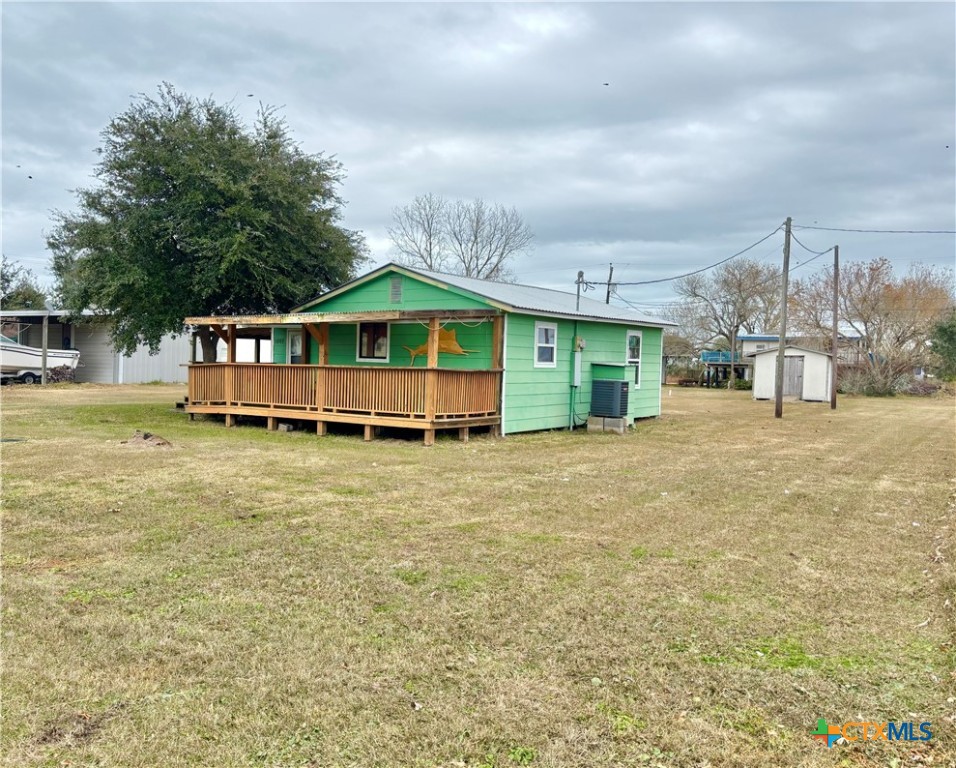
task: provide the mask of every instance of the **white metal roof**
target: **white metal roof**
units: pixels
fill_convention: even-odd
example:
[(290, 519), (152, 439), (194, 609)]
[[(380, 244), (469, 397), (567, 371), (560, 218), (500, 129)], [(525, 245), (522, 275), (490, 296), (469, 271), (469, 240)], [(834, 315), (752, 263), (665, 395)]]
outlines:
[(512, 310), (575, 318), (606, 320), (660, 327), (671, 326), (676, 324), (632, 310), (622, 308), (581, 296), (579, 307), (576, 293), (519, 284), (493, 281), (422, 270), (399, 265), (390, 264), (382, 268), (395, 267), (427, 278), (433, 281), (462, 289), (503, 305)]
[[(784, 349), (793, 349), (829, 357), (833, 357), (831, 353), (791, 344), (787, 344)], [(745, 354), (744, 357), (754, 357), (772, 353), (777, 354), (780, 346), (778, 346), (758, 351)]]

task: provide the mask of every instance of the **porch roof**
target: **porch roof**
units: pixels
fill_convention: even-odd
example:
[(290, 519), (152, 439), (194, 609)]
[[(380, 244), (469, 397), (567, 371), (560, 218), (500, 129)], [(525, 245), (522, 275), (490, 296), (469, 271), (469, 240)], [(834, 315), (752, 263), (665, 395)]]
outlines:
[(443, 309), (441, 310), (392, 310), (342, 313), (328, 313), (312, 312), (266, 315), (208, 316), (189, 317), (185, 318), (186, 325), (215, 325), (219, 326), (234, 325), (252, 326), (311, 325), (322, 323), (345, 323), (410, 320), (417, 321), (427, 320), (435, 317), (448, 320), (474, 320), (491, 318), (502, 313), (497, 309), (467, 309), (461, 310)]

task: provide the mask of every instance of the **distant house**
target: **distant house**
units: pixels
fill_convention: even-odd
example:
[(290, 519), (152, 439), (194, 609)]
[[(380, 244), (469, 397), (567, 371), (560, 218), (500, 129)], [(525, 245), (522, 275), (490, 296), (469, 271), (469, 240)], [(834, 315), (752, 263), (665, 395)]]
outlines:
[[(783, 397), (792, 397), (809, 401), (829, 401), (832, 370), (832, 356), (828, 353), (788, 344), (784, 349), (783, 384)], [(767, 400), (775, 398), (776, 390), (776, 367), (779, 348), (777, 346), (748, 354), (753, 364), (753, 398), (759, 400)]]
[[(753, 368), (755, 360), (754, 354), (769, 349), (777, 349), (779, 342), (779, 334), (742, 334), (737, 337), (739, 348), (733, 356), (733, 364), (736, 378), (750, 380), (754, 378)], [(728, 351), (702, 350), (700, 358), (705, 367), (704, 375), (705, 383), (718, 384), (728, 380), (732, 354)], [(838, 366), (843, 368), (860, 365), (865, 357), (860, 336), (850, 330), (838, 336)], [(795, 335), (787, 337), (787, 344), (819, 352), (829, 352), (832, 345), (830, 337), (820, 337)]]
[(752, 379), (752, 360), (748, 355), (753, 352), (765, 349), (768, 345), (776, 347), (779, 336), (773, 335), (742, 335), (736, 337), (739, 348), (732, 351), (726, 350), (702, 350), (700, 356), (701, 362), (705, 364), (704, 377), (704, 383), (708, 386), (719, 385), (729, 379), (732, 364), (735, 378), (748, 381)]
[(80, 350), (79, 364), (75, 372), (75, 382), (128, 384), (158, 381), (183, 384), (187, 378), (186, 362), (190, 355), (190, 341), (188, 337), (163, 337), (158, 355), (150, 355), (148, 347), (142, 345), (130, 356), (122, 355), (113, 349), (106, 322), (72, 322), (66, 310), (0, 310), (0, 322), (16, 336), (17, 340), (24, 345), (41, 348), (43, 343), (43, 321), (47, 322), (47, 348)]
[[(660, 415), (662, 330), (671, 323), (561, 291), (448, 275), (389, 264), (334, 289), (285, 315), (186, 318), (189, 324), (210, 326), (227, 343), (226, 363), (190, 365), (188, 412), (225, 414), (228, 423), (240, 415), (265, 416), (271, 428), (279, 417), (313, 421), (321, 434), (331, 422), (362, 424), (368, 440), (380, 426), (422, 429), (426, 444), (433, 442), (436, 430), (458, 429), (464, 439), (471, 427), (486, 426), (501, 434), (579, 426), (600, 406), (592, 406), (592, 393), (610, 393), (621, 418), (629, 420)], [(261, 335), (269, 327), (273, 363), (238, 363), (234, 351), (245, 334)]]

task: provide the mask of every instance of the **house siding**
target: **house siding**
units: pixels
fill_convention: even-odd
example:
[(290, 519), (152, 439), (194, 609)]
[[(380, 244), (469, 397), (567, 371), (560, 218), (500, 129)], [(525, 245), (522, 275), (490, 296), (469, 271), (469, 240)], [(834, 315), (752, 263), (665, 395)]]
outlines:
[[(412, 311), (419, 310), (464, 309), (488, 309), (491, 305), (477, 297), (470, 296), (467, 292), (454, 288), (445, 289), (404, 275), (387, 273), (322, 301), (306, 310), (313, 312), (358, 312), (400, 310)], [(401, 302), (391, 302), (391, 282), (393, 277), (400, 279), (402, 288)]]
[[(606, 363), (620, 365), (626, 362), (627, 330), (642, 330), (641, 386), (629, 390), (628, 419), (658, 416), (660, 412), (661, 329), (617, 324), (567, 320), (512, 313), (508, 319), (506, 399), (504, 431), (508, 433), (568, 427), (571, 422), (573, 346), (575, 334), (584, 340), (581, 386), (574, 389), (573, 408), (577, 425), (583, 424), (589, 413), (593, 377), (592, 364)], [(553, 369), (534, 367), (535, 344), (534, 334), (535, 322), (554, 322), (557, 326), (556, 365)], [(633, 383), (634, 378), (633, 367), (627, 367), (626, 378)]]
[[(427, 342), (428, 330), (427, 323), (416, 323), (397, 322), (389, 324), (389, 359), (387, 363), (357, 360), (357, 323), (329, 324), (329, 365), (358, 365), (404, 367), (412, 365), (410, 351), (404, 347), (416, 348)], [(493, 333), (491, 321), (470, 323), (445, 323), (442, 327), (447, 330), (454, 330), (460, 347), (469, 352), (465, 355), (439, 353), (439, 367), (448, 369), (485, 370), (491, 368)], [(275, 328), (273, 334), (273, 362), (281, 364), (286, 362), (286, 341), (287, 329)], [(318, 359), (318, 343), (310, 336), (309, 361), (314, 364)], [(414, 361), (414, 367), (427, 367), (427, 354), (418, 354)]]

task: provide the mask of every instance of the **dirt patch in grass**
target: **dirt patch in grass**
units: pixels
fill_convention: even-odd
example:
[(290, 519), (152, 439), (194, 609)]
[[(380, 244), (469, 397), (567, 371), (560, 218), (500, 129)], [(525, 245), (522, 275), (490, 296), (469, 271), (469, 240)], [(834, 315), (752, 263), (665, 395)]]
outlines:
[(35, 742), (40, 745), (56, 746), (85, 744), (93, 739), (108, 720), (120, 714), (125, 707), (121, 704), (114, 704), (99, 713), (75, 712), (58, 716), (42, 728), (35, 738)]
[[(3, 765), (54, 765), (435, 766), (865, 766), (956, 765), (953, 613), (954, 403), (936, 398), (842, 399), (836, 413), (819, 404), (787, 403), (782, 421), (747, 393), (680, 390), (664, 397), (665, 418), (640, 423), (626, 436), (560, 432), (441, 442), (426, 450), (418, 440), (364, 443), (360, 436), (279, 433), (188, 418), (172, 408), (181, 388), (35, 389), (2, 396), (2, 431), (29, 439), (2, 446), (4, 695)], [(857, 719), (932, 722), (929, 742), (861, 743), (827, 749), (809, 737), (821, 717), (834, 724)], [(177, 450), (131, 451), (119, 443), (145, 424), (171, 441)], [(131, 702), (120, 718), (86, 702)]]
[(133, 436), (127, 440), (121, 441), (121, 445), (132, 448), (173, 448), (172, 443), (160, 436), (149, 432), (143, 432), (137, 429)]

